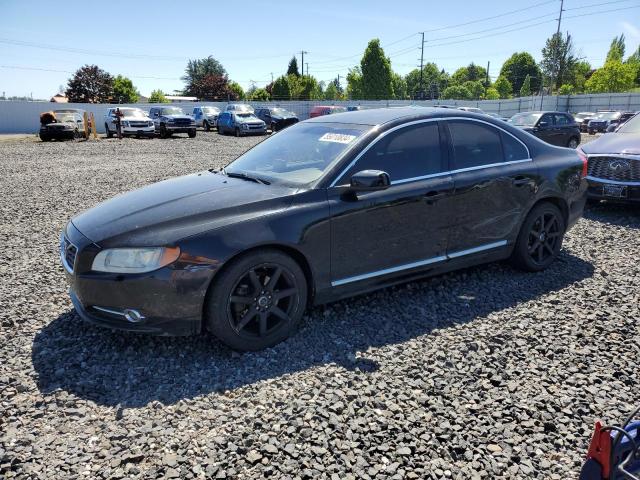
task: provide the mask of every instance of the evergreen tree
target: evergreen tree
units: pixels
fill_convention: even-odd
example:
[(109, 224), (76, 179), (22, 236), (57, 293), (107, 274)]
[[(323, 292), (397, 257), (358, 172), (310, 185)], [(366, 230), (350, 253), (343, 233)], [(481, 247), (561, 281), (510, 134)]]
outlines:
[(521, 97), (526, 97), (531, 96), (532, 93), (531, 88), (531, 79), (530, 75), (527, 75), (523, 83), (519, 93)]
[(621, 36), (617, 36), (612, 40), (605, 62), (614, 61), (622, 62), (625, 52), (625, 38), (624, 34), (619, 35)]
[(362, 82), (362, 93), (365, 99), (393, 99), (392, 73), (390, 61), (385, 55), (383, 49), (381, 48), (379, 39), (373, 39), (369, 43), (361, 60)]
[(287, 73), (288, 77), (289, 75), (293, 75), (297, 77), (300, 77), (300, 73), (298, 68), (297, 57), (293, 56), (288, 65)]

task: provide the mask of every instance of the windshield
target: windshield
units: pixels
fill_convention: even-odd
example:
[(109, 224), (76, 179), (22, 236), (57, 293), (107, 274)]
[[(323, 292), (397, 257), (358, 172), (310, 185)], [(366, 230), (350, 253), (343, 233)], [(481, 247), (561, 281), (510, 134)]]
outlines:
[(214, 107), (203, 107), (202, 110), (204, 113), (211, 114), (216, 114), (220, 112), (220, 111), (218, 108)]
[(182, 109), (178, 107), (171, 107), (167, 108), (163, 108), (161, 114), (164, 115), (184, 115), (184, 113)]
[(594, 119), (601, 120), (610, 120), (618, 118), (621, 114), (618, 112), (602, 112), (597, 114), (594, 118)]
[(288, 111), (282, 108), (274, 108), (270, 110), (272, 114), (281, 115), (289, 115), (292, 114)]
[(619, 133), (625, 133), (640, 134), (640, 115), (636, 114), (633, 118), (630, 119), (621, 126), (617, 131)]
[(142, 110), (136, 109), (120, 109), (121, 113), (122, 112), (125, 117), (145, 117), (146, 115)]
[(247, 105), (230, 105), (228, 109), (229, 110), (247, 112), (253, 112), (253, 108), (251, 106)]
[(249, 119), (253, 118), (257, 119), (253, 113), (237, 113), (235, 114), (236, 118), (244, 118)]
[(299, 186), (307, 185), (319, 179), (338, 159), (344, 152), (372, 127), (368, 125), (322, 123), (299, 123), (282, 131), (257, 145), (226, 167), (223, 172), (254, 176), (272, 183), (278, 183)]
[(588, 117), (592, 117), (595, 115), (592, 113), (587, 112), (585, 113), (578, 113), (574, 115), (574, 118), (577, 120), (582, 120)]
[(540, 113), (522, 113), (512, 116), (509, 123), (520, 126), (534, 126), (539, 119), (543, 115)]

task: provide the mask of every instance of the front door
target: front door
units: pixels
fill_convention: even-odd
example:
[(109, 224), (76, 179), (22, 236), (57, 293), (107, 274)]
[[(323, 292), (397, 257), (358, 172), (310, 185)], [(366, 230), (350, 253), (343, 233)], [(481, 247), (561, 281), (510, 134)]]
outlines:
[(537, 172), (525, 145), (512, 135), (490, 124), (469, 119), (447, 121), (451, 142), (453, 177), (455, 192), (452, 198), (453, 210), (449, 240), (448, 253), (452, 257), (503, 247), (518, 233), (523, 216), (532, 196), (532, 191), (536, 188)]
[(339, 187), (330, 188), (328, 194), (331, 211), (331, 269), (332, 285), (337, 286), (365, 281), (391, 273), (425, 267), (446, 260), (448, 227), (451, 217), (450, 205), (453, 183), (448, 171), (448, 156), (440, 139), (440, 127), (437, 121), (425, 121), (414, 125), (404, 126), (381, 137), (341, 176), (336, 185), (348, 185), (352, 174), (364, 170), (380, 170), (389, 173), (391, 184), (387, 190), (354, 194), (345, 192)]

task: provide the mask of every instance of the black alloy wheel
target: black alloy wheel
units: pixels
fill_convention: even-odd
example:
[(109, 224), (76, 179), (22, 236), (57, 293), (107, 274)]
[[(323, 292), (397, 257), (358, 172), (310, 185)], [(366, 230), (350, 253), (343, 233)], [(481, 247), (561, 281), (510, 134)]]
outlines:
[(537, 206), (532, 210), (524, 221), (514, 249), (512, 260), (517, 267), (529, 271), (540, 271), (546, 269), (558, 255), (561, 247), (565, 230), (565, 222), (560, 211), (555, 205), (545, 202)]
[(208, 298), (207, 317), (208, 329), (230, 347), (239, 350), (258, 350), (272, 346), (287, 338), (297, 328), (306, 307), (307, 288), (304, 274), (297, 263), (285, 254), (275, 250), (263, 250), (249, 253), (225, 268), (219, 277), (212, 282), (212, 289)]
[(578, 139), (575, 137), (571, 137), (568, 142), (567, 147), (570, 148), (574, 149), (578, 147), (579, 143)]

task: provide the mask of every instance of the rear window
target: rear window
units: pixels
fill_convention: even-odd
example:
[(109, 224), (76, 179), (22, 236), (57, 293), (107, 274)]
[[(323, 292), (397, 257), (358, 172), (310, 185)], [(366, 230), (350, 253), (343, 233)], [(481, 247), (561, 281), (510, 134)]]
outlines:
[(500, 130), (485, 124), (475, 122), (459, 120), (447, 121), (451, 136), (454, 152), (455, 170), (478, 167), (504, 161)]

